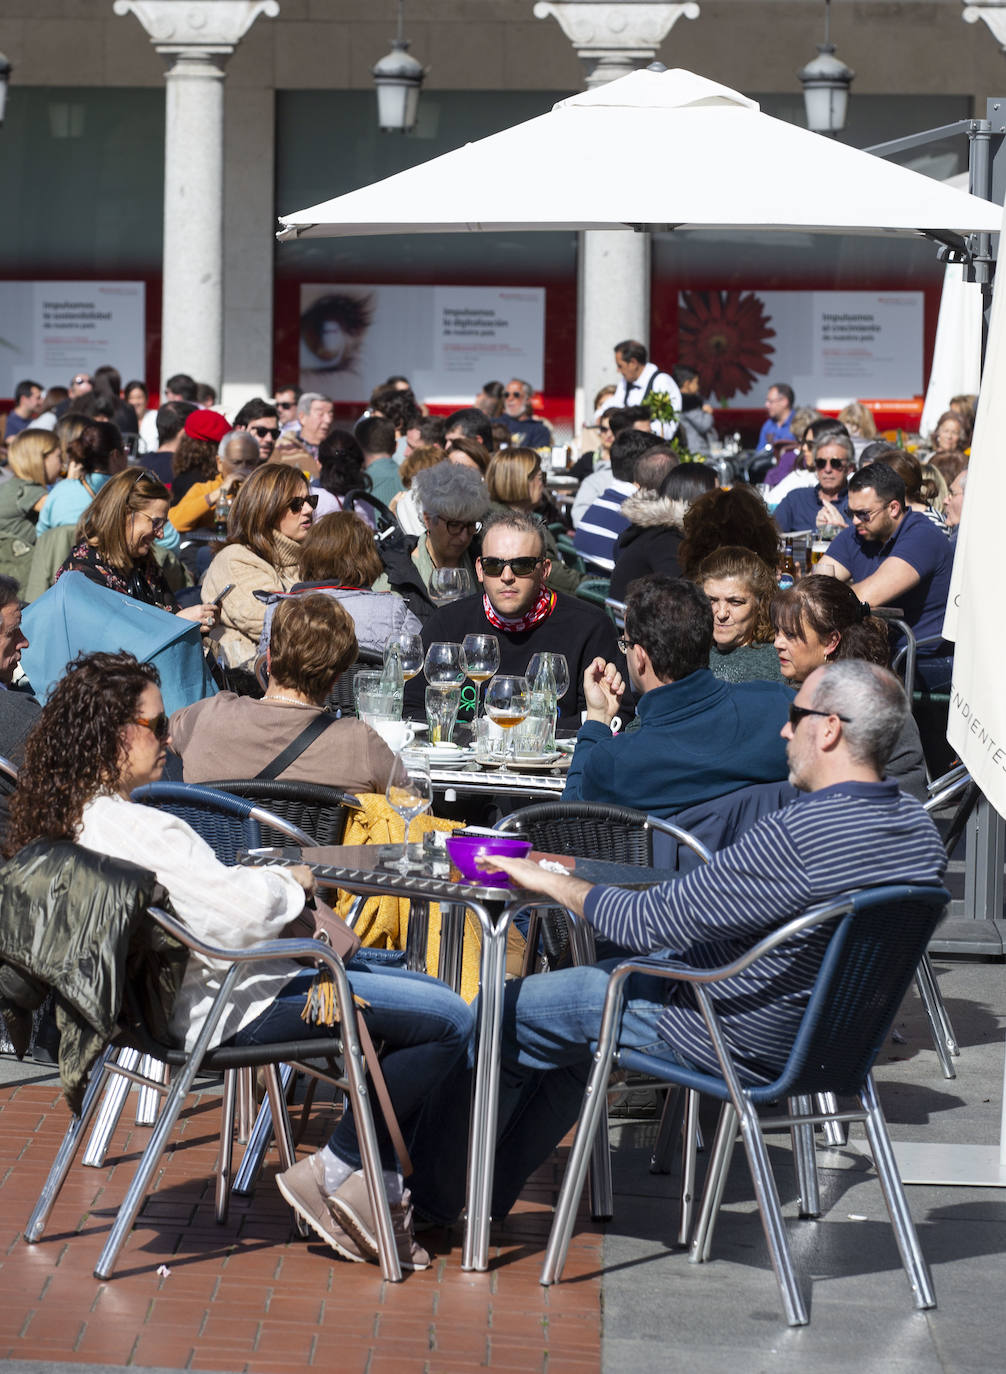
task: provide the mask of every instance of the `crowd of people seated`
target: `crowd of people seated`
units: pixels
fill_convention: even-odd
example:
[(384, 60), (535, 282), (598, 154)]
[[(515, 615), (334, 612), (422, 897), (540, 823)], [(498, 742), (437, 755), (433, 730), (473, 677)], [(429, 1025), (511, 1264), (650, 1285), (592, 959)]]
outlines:
[[(597, 447), (572, 470), (580, 489), (567, 508), (549, 490), (545, 457), (554, 437), (527, 381), (487, 382), (471, 407), (432, 417), (400, 377), (379, 386), (355, 426), (343, 428), (330, 398), (285, 386), (225, 417), (184, 373), (170, 379), (157, 409), (142, 382), (120, 386), (114, 370), (45, 409), (37, 383), (19, 386), (0, 487), (0, 754), (21, 771), (4, 820), (8, 857), (32, 843), (66, 841), (153, 869), (180, 919), (206, 940), (239, 947), (283, 932), (314, 889), (308, 868), (225, 866), (185, 823), (131, 797), (175, 760), (186, 783), (277, 775), (292, 782), (383, 795), (400, 765), (385, 740), (361, 718), (331, 704), (339, 679), (363, 659), (379, 664), (388, 640), (460, 644), (471, 634), (496, 637), (500, 673), (522, 675), (536, 652), (564, 654), (570, 675), (556, 702), (556, 733), (574, 740), (562, 797), (673, 817), (756, 788), (762, 815), (700, 871), (637, 895), (544, 872), (526, 861), (499, 862), (517, 884), (548, 894), (625, 952), (667, 950), (696, 964), (726, 961), (809, 904), (868, 881), (938, 883), (946, 859), (923, 809), (926, 763), (910, 700), (889, 667), (903, 635), (873, 611), (892, 606), (920, 641), (917, 686), (946, 692), (953, 651), (940, 637), (966, 483), (974, 398), (956, 398), (918, 454), (878, 439), (869, 409), (857, 403), (834, 419), (798, 405), (788, 385), (770, 386), (757, 486), (704, 461), (715, 439), (714, 414), (689, 367), (664, 372), (630, 339), (616, 346), (619, 379), (596, 398)], [(378, 1134), (401, 1262), (416, 1269), (430, 1263), (413, 1219), (449, 1225), (461, 1209), (475, 1017), (465, 1001), (441, 983), (363, 949), (347, 967), (417, 1169), (406, 1189), (383, 1124)], [(515, 979), (507, 992), (495, 1216), (506, 1214), (527, 1177), (576, 1118), (611, 964)], [(345, 1260), (375, 1261), (378, 1246), (351, 1112), (344, 1113), (327, 1145), (278, 1177), (293, 1210)], [(769, 979), (742, 976), (717, 996), (740, 1009), (726, 1031), (751, 1082), (778, 1069), (819, 965), (824, 941), (816, 934), (783, 949)], [(79, 642), (46, 702), (32, 695), (30, 666), (36, 609), (77, 576), (122, 599), (106, 614), (101, 645)], [(158, 669), (134, 652), (130, 601), (194, 624), (220, 691), (166, 708)], [(237, 1044), (308, 1033), (299, 1016), (314, 973), (284, 963), (243, 983), (217, 1040)], [(708, 1064), (708, 1048), (693, 1005), (643, 987), (626, 1041)], [(191, 1046), (221, 974), (193, 957), (174, 1008), (172, 1032)], [(404, 716), (424, 718), (426, 680), (420, 670), (404, 684)], [(798, 568), (785, 540), (806, 533), (820, 559)], [(650, 418), (653, 393), (676, 397), (674, 418)], [(472, 727), (472, 703), (463, 698), (458, 726)]]

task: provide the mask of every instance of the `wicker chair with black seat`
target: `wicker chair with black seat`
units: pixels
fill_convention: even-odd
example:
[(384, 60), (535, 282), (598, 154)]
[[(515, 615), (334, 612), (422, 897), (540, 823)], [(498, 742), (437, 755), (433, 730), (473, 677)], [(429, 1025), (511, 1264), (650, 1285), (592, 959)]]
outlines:
[[(316, 1061), (323, 1061), (352, 1104), (369, 1198), (375, 1219), (382, 1274), (386, 1281), (400, 1281), (401, 1272), (383, 1179), (353, 1001), (343, 965), (330, 946), (311, 940), (268, 941), (238, 950), (208, 946), (168, 914), (152, 906), (148, 914), (174, 938), (204, 958), (229, 965), (192, 1051), (155, 1041), (141, 1020), (120, 1042), (149, 1057), (165, 1061), (176, 1069), (170, 1088), (147, 1079), (148, 1086), (166, 1099), (94, 1270), (96, 1278), (109, 1279), (158, 1167), (159, 1161), (198, 1072), (225, 1071), (221, 1143), (217, 1169), (216, 1212), (218, 1223), (226, 1221), (233, 1134), (235, 1069), (262, 1067), (275, 1120), (287, 1125), (277, 1133), (282, 1168), (287, 1169), (295, 1161), (277, 1065), (312, 1060), (311, 1072), (317, 1072)], [(290, 959), (311, 960), (325, 967), (333, 979), (339, 1032), (295, 1042), (207, 1048), (242, 973), (251, 966)], [(125, 1075), (129, 1081), (146, 1081), (115, 1062), (115, 1045), (109, 1045), (92, 1073), (80, 1115), (73, 1118), (25, 1230), (26, 1241), (38, 1242), (109, 1075)]]
[[(270, 780), (246, 780), (238, 779), (208, 782), (206, 787), (242, 798), (254, 804), (260, 804), (270, 812), (279, 816), (309, 836), (313, 845), (340, 845), (349, 813), (359, 809), (359, 803), (354, 795), (324, 785), (281, 778)], [(288, 842), (288, 837), (277, 831), (260, 814), (261, 844), (283, 845)]]
[[(831, 1111), (810, 1111), (811, 1102), (836, 1097), (858, 1097), (858, 1108), (836, 1114), (844, 1121), (863, 1121), (916, 1307), (924, 1310), (936, 1306), (931, 1280), (914, 1228), (871, 1072), (926, 946), (951, 894), (941, 887), (895, 885), (851, 892), (784, 924), (727, 967), (705, 970), (655, 957), (625, 960), (611, 975), (590, 1078), (556, 1210), (541, 1279), (546, 1286), (560, 1279), (609, 1074), (617, 1064), (716, 1098), (723, 1102), (690, 1257), (693, 1262), (708, 1260), (713, 1226), (740, 1123), (764, 1231), (788, 1324), (805, 1325), (809, 1319), (793, 1267), (777, 1192), (756, 1108), (789, 1099), (797, 1107), (787, 1118), (774, 1118), (765, 1125), (786, 1128), (803, 1137), (803, 1161), (795, 1150), (799, 1188), (817, 1185), (805, 1169), (813, 1173), (813, 1126), (835, 1117)], [(763, 1085), (742, 1082), (715, 1012), (715, 985), (736, 976), (810, 927), (830, 922), (835, 924), (788, 1059), (774, 1081)], [(619, 1050), (618, 1040), (625, 981), (631, 973), (644, 973), (687, 984), (701, 1012), (721, 1073), (707, 1073), (631, 1049)]]
[(357, 659), (339, 676), (325, 703), (326, 710), (333, 714), (344, 715), (355, 714), (354, 684), (357, 673), (363, 670), (372, 670), (383, 665), (382, 655), (361, 650)]

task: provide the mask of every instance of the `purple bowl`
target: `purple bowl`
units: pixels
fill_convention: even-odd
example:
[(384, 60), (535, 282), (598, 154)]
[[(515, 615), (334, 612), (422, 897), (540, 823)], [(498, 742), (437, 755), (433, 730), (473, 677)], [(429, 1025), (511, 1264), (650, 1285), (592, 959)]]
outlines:
[(480, 856), (494, 854), (520, 858), (526, 857), (533, 847), (529, 840), (507, 835), (475, 835), (453, 834), (446, 838), (447, 852), (453, 864), (467, 881), (488, 887), (506, 887), (511, 884), (508, 875), (502, 872), (489, 873), (477, 866), (477, 860)]

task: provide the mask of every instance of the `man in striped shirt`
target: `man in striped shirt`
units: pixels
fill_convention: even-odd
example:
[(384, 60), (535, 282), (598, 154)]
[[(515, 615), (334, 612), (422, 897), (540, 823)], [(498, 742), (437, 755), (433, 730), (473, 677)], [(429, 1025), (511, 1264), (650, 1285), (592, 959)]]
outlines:
[[(884, 669), (847, 659), (818, 669), (802, 684), (784, 727), (791, 782), (806, 795), (761, 820), (705, 867), (640, 893), (596, 885), (543, 870), (529, 860), (495, 860), (522, 887), (545, 894), (589, 921), (597, 932), (634, 953), (666, 953), (697, 968), (726, 965), (775, 929), (809, 908), (859, 886), (902, 883), (939, 884), (946, 866), (945, 852), (936, 828), (918, 803), (882, 774), (909, 707), (898, 680)], [(545, 1160), (576, 1119), (591, 1065), (590, 1043), (596, 1041), (611, 962), (525, 978), (507, 985), (504, 1007), (499, 1136), (492, 1212), (496, 1217), (507, 1214), (527, 1177)], [(786, 1061), (831, 932), (826, 927), (801, 933), (713, 992), (724, 1033), (744, 1081), (771, 1081)], [(719, 1072), (700, 1014), (685, 985), (637, 976), (630, 979), (619, 1043)]]

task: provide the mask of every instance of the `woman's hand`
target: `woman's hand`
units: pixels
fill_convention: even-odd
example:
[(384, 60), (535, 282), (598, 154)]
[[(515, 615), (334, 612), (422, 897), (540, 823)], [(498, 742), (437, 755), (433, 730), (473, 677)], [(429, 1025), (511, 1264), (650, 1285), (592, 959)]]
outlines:
[(67, 480), (80, 480), (85, 474), (85, 469), (82, 463), (77, 460), (70, 459), (67, 466), (66, 476)]
[(316, 890), (316, 882), (314, 874), (308, 865), (300, 864), (285, 869), (301, 886), (308, 897), (313, 896)]
[(219, 617), (220, 608), (217, 604), (210, 602), (184, 608), (176, 613), (177, 617), (198, 623), (205, 634), (214, 627)]

